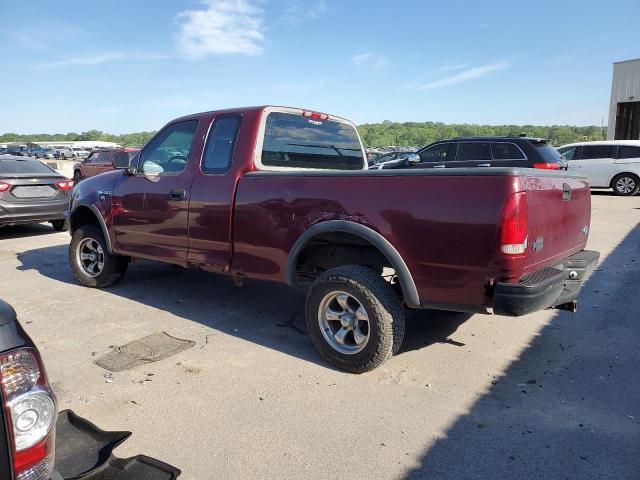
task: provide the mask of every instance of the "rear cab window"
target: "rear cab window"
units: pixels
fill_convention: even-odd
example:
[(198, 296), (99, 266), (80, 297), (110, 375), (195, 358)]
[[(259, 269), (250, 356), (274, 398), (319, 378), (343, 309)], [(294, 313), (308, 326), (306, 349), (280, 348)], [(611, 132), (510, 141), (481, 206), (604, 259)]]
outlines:
[(263, 116), (264, 133), (261, 146), (256, 151), (256, 164), (268, 170), (299, 169), (342, 170), (365, 170), (366, 161), (361, 142), (354, 125), (347, 121), (322, 114), (311, 116), (311, 112), (291, 109), (291, 111), (265, 110), (266, 120)]

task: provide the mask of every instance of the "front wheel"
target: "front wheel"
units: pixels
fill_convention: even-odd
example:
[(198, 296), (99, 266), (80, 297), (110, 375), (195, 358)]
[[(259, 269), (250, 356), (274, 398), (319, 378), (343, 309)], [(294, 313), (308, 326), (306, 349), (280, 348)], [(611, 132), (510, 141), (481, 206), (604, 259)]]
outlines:
[(76, 230), (73, 234), (69, 249), (69, 263), (76, 277), (81, 284), (87, 287), (102, 288), (116, 284), (125, 275), (129, 258), (109, 253), (102, 231), (94, 225), (84, 225)]
[(612, 186), (615, 194), (621, 196), (632, 196), (637, 194), (640, 190), (640, 179), (636, 175), (628, 173), (623, 173), (616, 176), (612, 181)]
[(73, 180), (75, 184), (80, 183), (78, 182), (82, 181), (82, 174), (80, 170), (75, 170), (73, 176)]
[(316, 347), (326, 360), (340, 369), (354, 373), (363, 373), (377, 368), (400, 349), (404, 335), (405, 327), (404, 316), (400, 300), (390, 284), (374, 271), (366, 267), (355, 265), (347, 265), (329, 270), (316, 279), (309, 291), (306, 304), (306, 320), (310, 337)]

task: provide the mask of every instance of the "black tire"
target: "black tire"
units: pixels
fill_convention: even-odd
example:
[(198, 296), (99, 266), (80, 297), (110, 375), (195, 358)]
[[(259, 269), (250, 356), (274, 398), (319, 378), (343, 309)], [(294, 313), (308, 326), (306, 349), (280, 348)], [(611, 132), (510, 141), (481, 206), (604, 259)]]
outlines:
[[(68, 256), (69, 264), (77, 280), (84, 286), (92, 288), (102, 288), (114, 285), (123, 277), (126, 272), (129, 260), (127, 257), (110, 254), (101, 229), (94, 225), (83, 225), (74, 232), (70, 243)], [(102, 251), (103, 266), (99, 273), (94, 276), (88, 273), (80, 263), (78, 252), (85, 240), (93, 240), (98, 243)]]
[(53, 228), (56, 232), (60, 232), (67, 231), (68, 229), (68, 222), (65, 220), (54, 220), (50, 222)]
[(620, 196), (632, 196), (637, 194), (640, 190), (640, 179), (637, 175), (630, 173), (623, 173), (615, 176), (612, 181), (611, 184), (615, 195)]
[(82, 175), (82, 174), (80, 170), (74, 170), (73, 179), (74, 183), (78, 183), (83, 180)]
[[(357, 265), (335, 267), (319, 276), (309, 290), (306, 303), (306, 319), (309, 335), (317, 349), (328, 362), (342, 370), (354, 373), (362, 373), (373, 370), (381, 365), (400, 349), (405, 334), (405, 321), (401, 302), (393, 287), (378, 274), (369, 268)], [(362, 350), (354, 353), (343, 353), (334, 348), (325, 338), (320, 325), (321, 303), (334, 292), (345, 292), (359, 302), (368, 315), (368, 339)]]

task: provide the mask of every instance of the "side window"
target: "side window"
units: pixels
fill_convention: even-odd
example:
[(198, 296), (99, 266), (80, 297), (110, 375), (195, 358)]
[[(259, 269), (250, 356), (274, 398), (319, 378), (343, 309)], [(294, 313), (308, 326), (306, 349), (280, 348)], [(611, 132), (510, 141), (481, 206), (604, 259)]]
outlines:
[(525, 157), (521, 150), (513, 143), (501, 143), (492, 143), (491, 145), (492, 155), (494, 160), (516, 160), (525, 159)]
[(613, 158), (613, 147), (609, 145), (584, 145), (582, 148), (582, 153), (580, 159), (585, 160), (592, 159)]
[(422, 162), (442, 162), (448, 160), (449, 152), (451, 148), (452, 143), (442, 143), (444, 144), (439, 144), (426, 148), (419, 153), (420, 158)]
[(226, 171), (229, 167), (232, 159), (241, 120), (241, 115), (227, 115), (215, 119), (210, 131), (207, 141), (201, 170), (205, 173), (213, 173)]
[(101, 163), (110, 163), (110, 152), (108, 151), (101, 151), (103, 152), (99, 152), (99, 155), (96, 161), (96, 162)]
[(191, 148), (191, 146), (198, 124), (198, 120), (190, 120), (171, 125), (162, 131), (140, 152), (139, 161), (140, 171), (149, 174), (174, 174), (183, 171), (186, 166)]
[(475, 142), (467, 142), (465, 143), (460, 143), (458, 146), (456, 161), (489, 160), (491, 159), (491, 157), (489, 149), (489, 145), (485, 143)]
[(93, 152), (87, 159), (87, 163), (94, 163), (98, 159), (99, 153), (100, 152)]
[(576, 156), (577, 148), (578, 147), (565, 147), (567, 148), (562, 148), (558, 150), (561, 155), (567, 160), (574, 160)]
[(618, 158), (621, 159), (636, 158), (640, 158), (640, 147), (624, 145), (618, 146)]

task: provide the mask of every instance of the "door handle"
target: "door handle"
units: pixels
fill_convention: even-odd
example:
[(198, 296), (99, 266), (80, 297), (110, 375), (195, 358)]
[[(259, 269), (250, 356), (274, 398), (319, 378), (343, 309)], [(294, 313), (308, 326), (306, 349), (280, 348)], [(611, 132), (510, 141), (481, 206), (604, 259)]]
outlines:
[(434, 165), (433, 168), (445, 168), (445, 165)]
[(492, 165), (488, 163), (482, 163), (484, 164), (479, 164), (476, 166), (481, 167), (489, 167)]
[(172, 189), (169, 193), (170, 200), (178, 201), (185, 200), (186, 198), (186, 189), (177, 188), (176, 189)]

